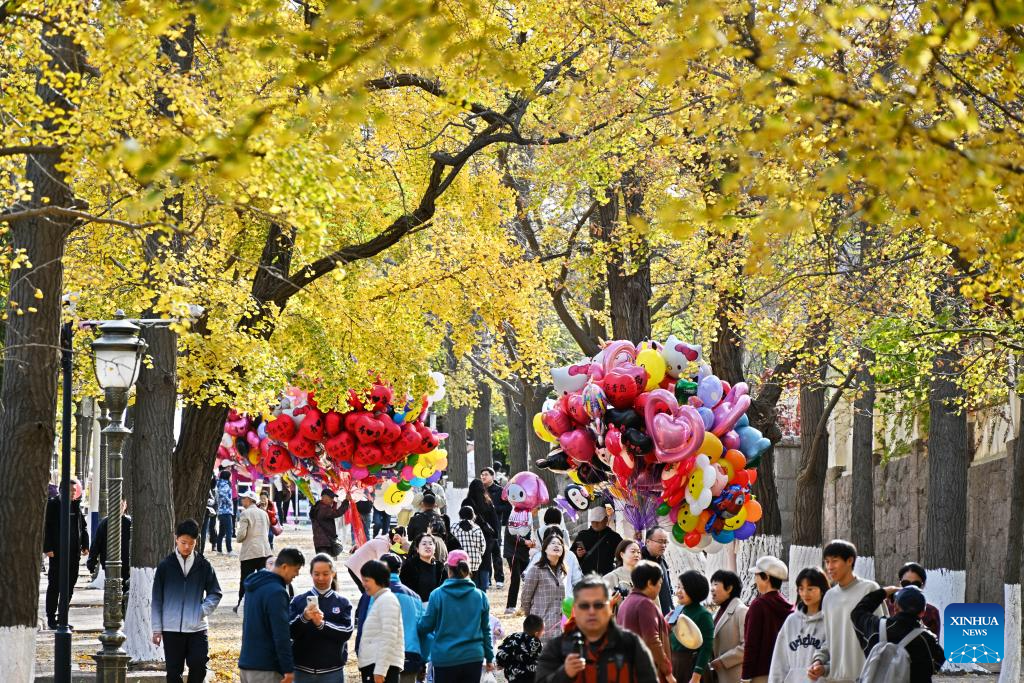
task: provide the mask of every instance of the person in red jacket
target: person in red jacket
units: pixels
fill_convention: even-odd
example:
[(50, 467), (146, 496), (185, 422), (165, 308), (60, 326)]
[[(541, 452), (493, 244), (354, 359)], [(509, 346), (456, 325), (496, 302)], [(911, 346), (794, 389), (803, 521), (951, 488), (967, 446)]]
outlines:
[(741, 674), (741, 680), (756, 683), (767, 683), (776, 639), (786, 619), (793, 610), (793, 605), (784, 598), (779, 591), (783, 583), (788, 577), (788, 569), (784, 562), (773, 556), (762, 556), (749, 571), (754, 574), (756, 586), (759, 594), (749, 606), (745, 622), (744, 639), (745, 646)]
[(672, 668), (668, 625), (658, 602), (663, 579), (661, 566), (651, 561), (640, 561), (631, 572), (632, 590), (619, 606), (615, 621), (619, 626), (638, 635), (643, 641), (651, 652), (660, 683), (675, 683)]

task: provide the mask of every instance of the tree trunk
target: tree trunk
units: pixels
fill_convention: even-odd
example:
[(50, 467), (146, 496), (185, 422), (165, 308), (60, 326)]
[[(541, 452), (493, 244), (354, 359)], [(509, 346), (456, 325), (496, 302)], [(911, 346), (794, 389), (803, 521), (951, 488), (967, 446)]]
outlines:
[(532, 431), (532, 415), (527, 415), (519, 397), (506, 389), (502, 389), (502, 397), (505, 405), (509, 434), (508, 449), (509, 467), (512, 474), (529, 470), (529, 447), (527, 430)]
[(217, 448), (221, 440), (228, 411), (226, 404), (188, 404), (183, 412), (181, 429), (172, 461), (173, 479), (174, 510), (178, 521), (191, 518), (201, 522), (204, 517), (210, 477), (215, 463)]
[(488, 382), (482, 380), (477, 382), (478, 404), (474, 411), (473, 418), (473, 432), (474, 452), (478, 470), (484, 466), (490, 465), (493, 461), (492, 431), (491, 424), (491, 412), (492, 390)]
[(174, 515), (172, 487), (172, 457), (175, 446), (173, 427), (177, 398), (177, 334), (165, 327), (144, 327), (141, 334), (148, 344), (153, 367), (141, 367), (136, 390), (133, 433), (126, 449), (126, 460), (131, 462), (131, 473), (126, 487), (132, 521), (132, 534), (130, 552), (126, 557), (132, 589), (129, 593), (129, 604), (125, 620), (126, 650), (133, 661), (158, 661), (163, 658), (162, 649), (152, 644), (150, 606), (151, 586), (157, 565), (167, 555), (174, 528)]
[[(450, 401), (446, 417), (446, 430), (449, 435), (446, 442), (448, 454), (448, 473), (453, 486), (457, 488), (466, 488), (470, 480), (476, 476), (476, 472), (469, 472), (466, 421), (469, 414), (469, 406), (452, 407)], [(476, 467), (477, 471), (481, 465), (478, 461)]]
[[(1014, 683), (1019, 682), (1022, 668), (1021, 654), (1024, 650), (1024, 629), (1022, 629), (1021, 590), (1022, 563), (1024, 559), (1024, 478), (1024, 440), (1021, 428), (1024, 420), (1019, 420), (1012, 448), (1012, 474), (1009, 506), (1010, 514), (1007, 531), (1007, 552), (1004, 566), (1005, 650), (1000, 672), (999, 683)], [(1017, 396), (1018, 406), (1024, 407), (1021, 397)]]
[(858, 374), (858, 389), (860, 393), (854, 404), (851, 467), (852, 472), (851, 529), (851, 540), (858, 549), (858, 554), (867, 557), (873, 557), (875, 553), (874, 544), (874, 496), (873, 475), (874, 467), (873, 436), (874, 423), (873, 418), (875, 399), (875, 381), (870, 369), (870, 364), (874, 358), (874, 353), (868, 349), (863, 349), (860, 355), (863, 364)]
[[(638, 236), (634, 238), (636, 246), (628, 247), (616, 243), (615, 229), (620, 226), (620, 220), (641, 216), (643, 197), (643, 192), (638, 179), (633, 171), (627, 171), (621, 178), (620, 189), (612, 188), (607, 189), (609, 201), (597, 208), (597, 231), (601, 239), (612, 244), (607, 267), (607, 281), (613, 334), (616, 339), (626, 339), (636, 343), (649, 339), (651, 334), (650, 300), (652, 292), (649, 248), (645, 239)], [(623, 214), (620, 219), (620, 191)]]
[[(40, 216), (10, 222), (10, 247), (25, 254), (28, 264), (10, 272), (4, 366), (0, 398), (0, 479), (13, 484), (0, 499), (0, 533), (7, 557), (15, 558), (0, 575), (0, 594), (4, 595), (4, 609), (0, 610), (0, 667), (6, 680), (31, 680), (33, 666), (42, 540), (43, 513), (55, 434), (64, 250), (73, 222), (61, 216)], [(60, 150), (26, 156), (26, 177), (33, 190), (25, 209), (49, 206), (76, 208), (75, 199), (59, 166)], [(40, 39), (50, 59), (47, 69), (58, 74), (83, 71), (81, 49), (58, 27), (47, 25)], [(71, 93), (58, 92), (50, 86), (58, 80), (39, 72), (36, 90), (42, 108), (52, 108), (55, 118), (73, 118), (68, 109)], [(43, 125), (53, 129), (53, 119)]]
[(929, 422), (927, 447), (928, 475), (927, 521), (925, 535), (925, 546), (922, 558), (927, 569), (942, 569), (961, 571), (966, 569), (967, 484), (969, 463), (967, 423), (967, 412), (959, 402), (965, 394), (955, 381), (961, 366), (961, 355), (956, 348), (948, 348), (937, 354), (933, 362), (929, 399)]
[(819, 547), (822, 541), (823, 495), (828, 462), (828, 434), (823, 422), (828, 419), (825, 409), (824, 365), (814, 383), (802, 382), (800, 388), (801, 430), (801, 459), (796, 484), (796, 495), (794, 519), (794, 545), (809, 547)]

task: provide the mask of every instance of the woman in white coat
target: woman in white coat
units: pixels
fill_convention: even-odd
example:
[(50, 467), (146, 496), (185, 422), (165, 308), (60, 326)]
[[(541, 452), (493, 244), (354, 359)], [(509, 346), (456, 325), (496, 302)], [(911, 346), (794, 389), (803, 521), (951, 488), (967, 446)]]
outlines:
[(397, 683), (405, 661), (404, 630), (401, 607), (397, 597), (390, 590), (390, 572), (387, 566), (378, 560), (372, 560), (365, 563), (360, 570), (363, 587), (371, 600), (361, 601), (361, 608), (366, 605), (364, 614), (357, 614), (358, 624), (356, 647), (361, 680), (365, 683)]

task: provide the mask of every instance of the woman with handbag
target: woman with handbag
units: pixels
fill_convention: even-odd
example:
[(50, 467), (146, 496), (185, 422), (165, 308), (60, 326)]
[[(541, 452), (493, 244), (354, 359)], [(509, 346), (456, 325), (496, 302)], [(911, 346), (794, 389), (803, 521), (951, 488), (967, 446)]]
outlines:
[[(683, 572), (678, 578), (675, 594), (680, 604), (666, 617), (671, 628), (670, 639), (673, 672), (678, 683), (697, 683), (712, 680), (712, 675), (708, 667), (713, 654), (714, 640), (714, 623), (712, 614), (701, 604), (709, 595), (710, 588), (707, 580), (703, 574), (695, 570)], [(698, 647), (694, 647), (693, 635), (685, 628), (677, 628), (681, 617), (688, 619), (698, 628), (702, 643)], [(678, 636), (681, 631), (687, 634), (689, 642), (682, 642)]]

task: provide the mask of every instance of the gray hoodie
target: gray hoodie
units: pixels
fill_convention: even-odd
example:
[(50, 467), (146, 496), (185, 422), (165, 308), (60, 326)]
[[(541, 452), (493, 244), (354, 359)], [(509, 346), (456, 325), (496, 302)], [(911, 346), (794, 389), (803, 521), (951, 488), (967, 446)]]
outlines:
[(769, 676), (769, 683), (810, 683), (807, 673), (815, 652), (824, 648), (826, 639), (824, 615), (821, 611), (811, 616), (801, 611), (795, 611), (787, 617), (776, 639)]

